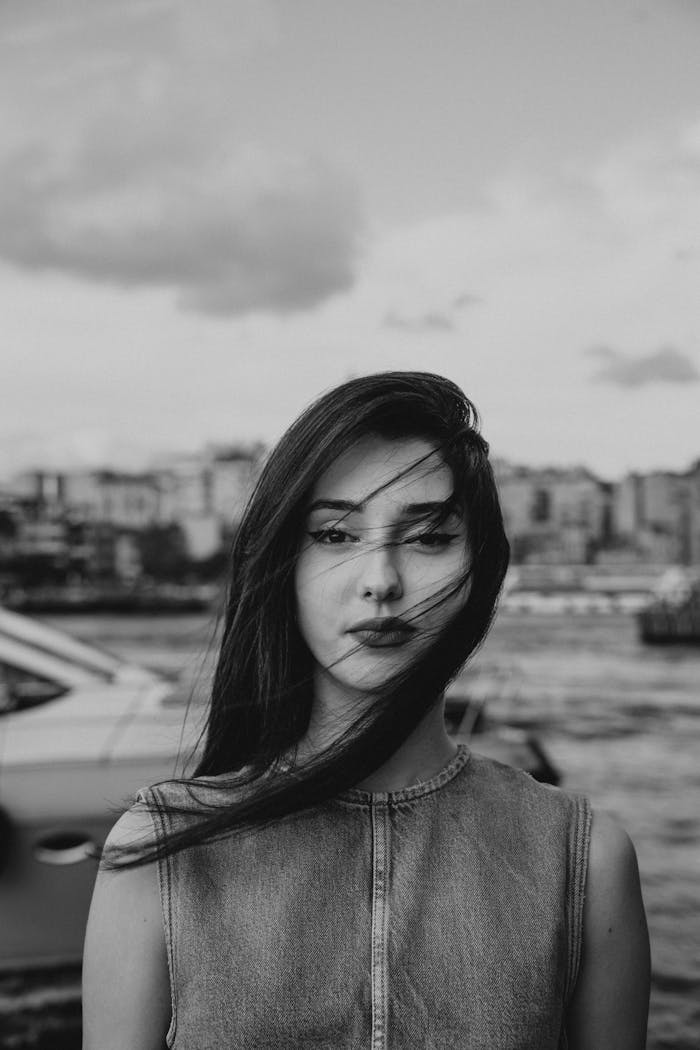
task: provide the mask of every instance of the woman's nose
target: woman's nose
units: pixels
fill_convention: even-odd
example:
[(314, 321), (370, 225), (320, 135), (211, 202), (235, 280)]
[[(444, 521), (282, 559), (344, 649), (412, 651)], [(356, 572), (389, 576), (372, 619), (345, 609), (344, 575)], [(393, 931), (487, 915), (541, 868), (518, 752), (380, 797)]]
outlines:
[(399, 599), (403, 593), (403, 587), (400, 573), (397, 565), (396, 548), (390, 545), (381, 544), (375, 547), (362, 558), (362, 567), (359, 579), (362, 596), (379, 602)]

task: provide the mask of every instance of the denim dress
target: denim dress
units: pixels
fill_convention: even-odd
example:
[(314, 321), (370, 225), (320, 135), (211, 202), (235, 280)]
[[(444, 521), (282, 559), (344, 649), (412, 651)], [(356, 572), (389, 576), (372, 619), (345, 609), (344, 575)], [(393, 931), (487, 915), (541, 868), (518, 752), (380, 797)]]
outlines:
[[(565, 1011), (575, 985), (581, 953), (582, 915), (591, 819), (588, 801), (534, 781), (528, 774), (473, 754), (463, 745), (449, 763), (431, 779), (391, 793), (349, 789), (326, 802), (260, 830), (189, 849), (158, 862), (164, 928), (173, 1008), (166, 1044), (175, 1050), (321, 1050), (563, 1050)], [(157, 836), (163, 835), (182, 818), (167, 814), (167, 802), (187, 803), (183, 786), (163, 784), (139, 792), (135, 806), (149, 806)], [(192, 781), (197, 787), (215, 784), (217, 777)]]

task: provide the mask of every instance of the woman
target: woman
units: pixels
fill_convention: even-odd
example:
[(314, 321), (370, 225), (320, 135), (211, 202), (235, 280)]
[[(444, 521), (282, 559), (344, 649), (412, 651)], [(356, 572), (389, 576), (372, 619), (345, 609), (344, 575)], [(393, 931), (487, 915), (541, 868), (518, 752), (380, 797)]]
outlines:
[(235, 540), (225, 625), (201, 757), (193, 778), (145, 789), (110, 834), (94, 894), (85, 945), (84, 1008), (86, 1050), (321, 1047), (415, 1048), (639, 1050), (644, 1047), (649, 979), (648, 941), (634, 850), (625, 833), (601, 814), (592, 821), (588, 803), (454, 745), (444, 729), (444, 690), (489, 630), (509, 555), (494, 481), (474, 407), (451, 382), (431, 374), (398, 372), (353, 379), (318, 400), (295, 422), (269, 457)]

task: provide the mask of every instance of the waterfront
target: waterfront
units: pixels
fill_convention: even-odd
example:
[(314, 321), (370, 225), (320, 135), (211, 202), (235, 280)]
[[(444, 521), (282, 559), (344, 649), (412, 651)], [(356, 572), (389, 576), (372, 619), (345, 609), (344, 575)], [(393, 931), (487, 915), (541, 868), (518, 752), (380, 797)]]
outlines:
[[(488, 696), (490, 714), (537, 730), (563, 775), (563, 788), (588, 794), (595, 806), (610, 812), (626, 826), (637, 847), (652, 942), (653, 982), (648, 1050), (698, 1050), (700, 1028), (700, 747), (700, 649), (645, 647), (638, 641), (633, 617), (622, 615), (537, 615), (505, 612), (500, 615), (488, 640), (461, 683), (471, 694)], [(169, 674), (181, 673), (186, 682), (200, 676), (200, 688), (205, 689), (210, 662), (202, 656), (212, 636), (212, 619), (199, 615), (160, 618), (75, 616), (50, 619), (56, 626)]]

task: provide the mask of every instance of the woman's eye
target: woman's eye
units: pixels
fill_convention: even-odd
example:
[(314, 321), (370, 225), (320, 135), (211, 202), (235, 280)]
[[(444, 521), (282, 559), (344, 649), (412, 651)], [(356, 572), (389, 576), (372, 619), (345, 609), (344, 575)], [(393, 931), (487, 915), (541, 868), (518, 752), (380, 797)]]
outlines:
[(314, 541), (326, 545), (341, 545), (348, 541), (352, 541), (353, 537), (344, 531), (336, 528), (325, 528), (308, 533)]
[(442, 548), (446, 547), (456, 538), (456, 534), (450, 534), (431, 531), (406, 539), (405, 543), (417, 544), (431, 548)]

